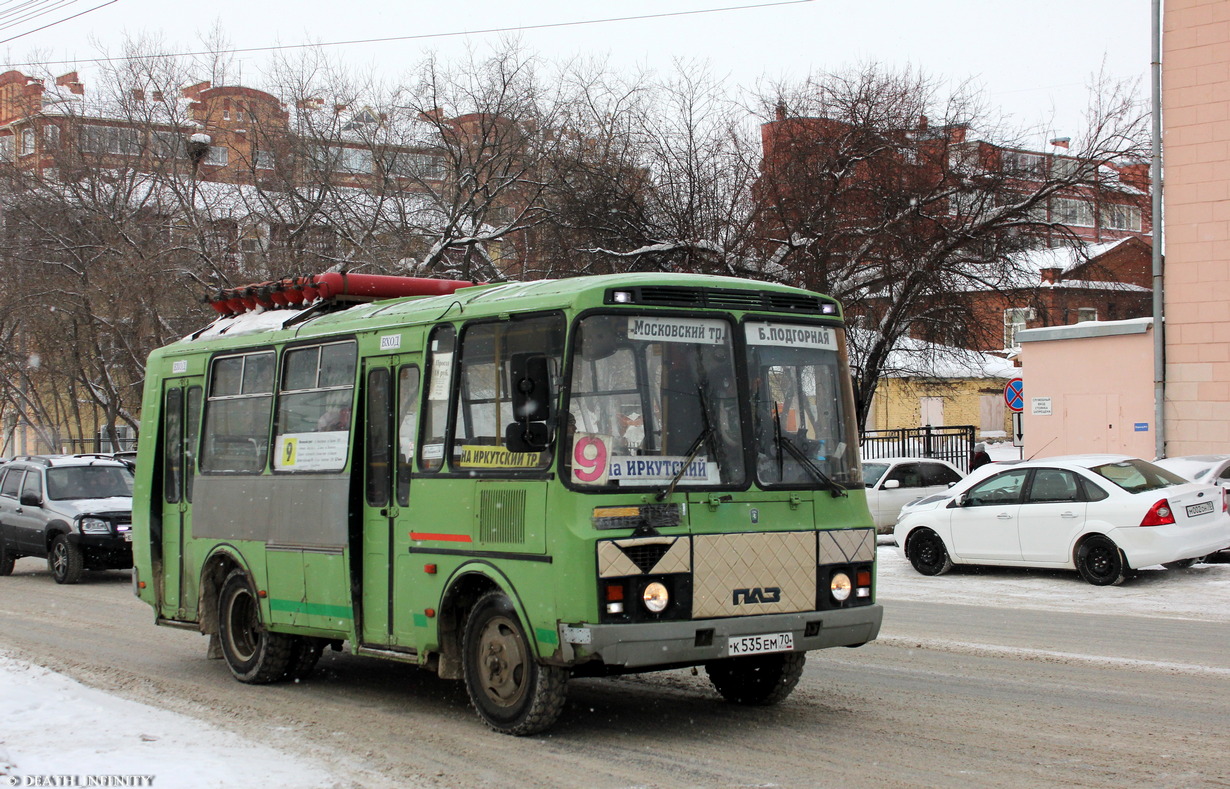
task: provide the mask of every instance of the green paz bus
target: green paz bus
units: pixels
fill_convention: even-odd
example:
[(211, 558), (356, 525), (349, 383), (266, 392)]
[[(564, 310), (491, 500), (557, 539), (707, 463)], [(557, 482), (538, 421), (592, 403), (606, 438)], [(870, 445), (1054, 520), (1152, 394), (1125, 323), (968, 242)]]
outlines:
[(755, 705), (779, 702), (797, 685), (808, 650), (863, 644), (877, 637), (883, 612), (875, 600), (875, 536), (863, 491), (842, 318), (836, 301), (804, 290), (725, 277), (642, 274), (483, 284), (329, 273), (218, 292), (216, 322), (153, 353), (148, 361), (134, 499), (134, 587), (161, 623), (210, 634), (210, 650), (244, 683), (265, 683), (307, 676), (326, 646), (417, 664), (465, 684), (478, 715), (495, 731), (525, 735), (547, 729), (562, 712), (568, 679), (703, 665), (716, 691), (732, 702)]

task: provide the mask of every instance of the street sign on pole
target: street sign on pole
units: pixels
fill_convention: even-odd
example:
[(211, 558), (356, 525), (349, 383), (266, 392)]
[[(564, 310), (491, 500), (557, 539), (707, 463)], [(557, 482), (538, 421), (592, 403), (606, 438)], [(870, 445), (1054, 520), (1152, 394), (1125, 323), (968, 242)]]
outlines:
[(1004, 389), (1004, 399), (1007, 406), (1013, 413), (1020, 413), (1023, 409), (1023, 382), (1021, 378), (1014, 378), (1007, 383)]
[(1022, 411), (1013, 411), (1011, 415), (1012, 429), (1012, 445), (1015, 447), (1023, 447)]

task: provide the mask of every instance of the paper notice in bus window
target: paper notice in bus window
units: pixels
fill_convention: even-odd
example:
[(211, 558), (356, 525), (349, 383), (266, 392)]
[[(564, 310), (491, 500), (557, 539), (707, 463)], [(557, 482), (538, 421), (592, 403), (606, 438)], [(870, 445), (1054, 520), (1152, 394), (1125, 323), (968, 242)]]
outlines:
[(475, 468), (534, 468), (542, 465), (543, 453), (533, 452), (514, 452), (502, 447), (483, 445), (464, 445), (461, 449), (461, 454), (458, 462), (460, 466)]
[(281, 471), (333, 471), (340, 470), (345, 466), (349, 431), (328, 431), (322, 432), (287, 434), (278, 436), (277, 451), (274, 462), (274, 469)]
[(432, 357), (432, 371), (428, 399), (438, 401), (447, 400), (449, 395), (452, 360), (452, 353), (439, 353)]
[(674, 342), (717, 345), (727, 342), (728, 324), (721, 320), (655, 316), (651, 317), (629, 317), (627, 334), (629, 340)]
[(810, 348), (835, 351), (837, 347), (836, 337), (832, 329), (827, 327), (753, 322), (745, 324), (748, 345), (766, 345), (788, 347)]
[(444, 456), (444, 444), (425, 444), (422, 449), (422, 460), (441, 460)]

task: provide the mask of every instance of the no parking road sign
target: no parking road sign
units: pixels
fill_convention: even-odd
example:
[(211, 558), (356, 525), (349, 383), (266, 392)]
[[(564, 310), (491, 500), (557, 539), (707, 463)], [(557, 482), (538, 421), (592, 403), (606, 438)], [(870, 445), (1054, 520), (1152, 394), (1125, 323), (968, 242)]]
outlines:
[(1004, 389), (1004, 399), (1008, 407), (1011, 411), (1019, 413), (1023, 410), (1023, 382), (1021, 378), (1014, 378), (1007, 383)]

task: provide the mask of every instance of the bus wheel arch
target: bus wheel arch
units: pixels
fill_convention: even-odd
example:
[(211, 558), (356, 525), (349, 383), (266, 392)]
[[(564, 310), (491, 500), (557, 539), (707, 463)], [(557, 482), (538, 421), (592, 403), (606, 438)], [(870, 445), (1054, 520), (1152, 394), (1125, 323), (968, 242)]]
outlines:
[(439, 607), (437, 624), (438, 642), (440, 652), (437, 673), (443, 679), (463, 679), (462, 648), (466, 623), (472, 610), (479, 600), (489, 592), (501, 590), (501, 584), (486, 574), (472, 570), (463, 572), (451, 581)]
[(219, 610), (218, 606), (221, 589), (223, 584), (232, 571), (241, 569), (247, 572), (246, 565), (236, 556), (225, 550), (218, 550), (207, 559), (202, 567), (198, 590), (199, 629), (204, 634), (217, 636), (219, 629)]

